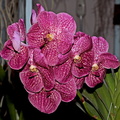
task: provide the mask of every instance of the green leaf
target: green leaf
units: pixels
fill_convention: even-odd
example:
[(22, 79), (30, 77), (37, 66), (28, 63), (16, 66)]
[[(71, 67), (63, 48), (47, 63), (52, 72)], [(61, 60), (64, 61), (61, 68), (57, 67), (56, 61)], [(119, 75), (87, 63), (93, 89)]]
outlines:
[(108, 111), (103, 102), (100, 98), (96, 92), (93, 93), (97, 102), (98, 107), (98, 111), (102, 114), (103, 117), (102, 120), (107, 120)]
[(17, 120), (18, 116), (17, 110), (16, 110), (14, 105), (8, 96), (6, 96), (6, 99), (8, 110), (10, 117), (11, 120)]
[(112, 100), (109, 90), (108, 91), (109, 87), (108, 89), (107, 86), (106, 87), (105, 82), (100, 88), (96, 89), (96, 92), (99, 98), (103, 103), (107, 110), (109, 111), (110, 106), (112, 102)]
[(112, 73), (107, 73), (105, 79), (105, 81), (108, 87), (111, 94), (112, 96), (115, 90), (115, 79)]
[(115, 116), (115, 120), (120, 120), (120, 106), (119, 108), (116, 115)]
[(98, 108), (96, 100), (93, 94), (92, 93), (88, 93), (84, 88), (82, 95), (83, 93), (83, 95), (86, 99), (86, 102), (83, 102), (83, 104), (85, 108), (86, 109), (87, 109), (89, 115), (89, 112), (93, 113), (91, 114), (92, 116), (93, 117), (97, 119), (97, 120), (102, 118), (100, 112), (98, 112)]
[(93, 94), (88, 92), (84, 89), (82, 95), (83, 93), (83, 96), (93, 104), (95, 108), (98, 108), (96, 100)]
[(5, 72), (0, 64), (0, 82), (2, 82), (5, 76)]
[(21, 110), (19, 120), (25, 120), (23, 114), (23, 112)]

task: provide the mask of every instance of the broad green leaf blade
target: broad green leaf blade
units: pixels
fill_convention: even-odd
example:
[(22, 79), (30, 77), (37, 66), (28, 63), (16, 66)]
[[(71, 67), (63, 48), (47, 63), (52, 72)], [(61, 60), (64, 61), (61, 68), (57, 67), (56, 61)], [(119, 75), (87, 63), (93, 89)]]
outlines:
[(96, 109), (98, 108), (96, 100), (93, 94), (92, 93), (88, 93), (84, 88), (82, 95), (93, 104)]
[(108, 111), (106, 107), (103, 102), (98, 95), (97, 92), (95, 92), (93, 93), (97, 102), (98, 107), (98, 111), (101, 113), (104, 118), (101, 119), (103, 120), (107, 120)]
[(105, 81), (108, 87), (111, 94), (112, 95), (114, 93), (115, 89), (115, 79), (112, 73), (107, 73), (105, 79)]
[(82, 95), (86, 98), (86, 102), (83, 103), (84, 106), (87, 110), (92, 112), (92, 117), (96, 117), (97, 119), (101, 119), (102, 117), (101, 118), (101, 114), (102, 113), (98, 112), (98, 108), (96, 100), (93, 94), (91, 93), (89, 93), (84, 89), (82, 93)]
[(113, 120), (120, 120), (120, 106), (119, 108), (116, 115), (115, 114), (115, 119)]
[[(109, 90), (108, 91), (109, 87), (108, 89), (107, 86), (106, 87), (105, 82), (100, 88), (96, 89), (96, 92), (99, 98), (103, 103), (107, 110), (109, 111), (110, 106), (112, 102), (112, 100)], [(110, 110), (113, 111), (113, 110), (114, 109)]]
[(86, 110), (92, 113), (92, 117), (98, 120), (99, 119), (103, 120), (102, 119), (102, 117), (100, 112), (97, 112), (99, 111), (88, 102), (86, 100), (86, 103), (83, 103), (85, 108), (88, 109)]

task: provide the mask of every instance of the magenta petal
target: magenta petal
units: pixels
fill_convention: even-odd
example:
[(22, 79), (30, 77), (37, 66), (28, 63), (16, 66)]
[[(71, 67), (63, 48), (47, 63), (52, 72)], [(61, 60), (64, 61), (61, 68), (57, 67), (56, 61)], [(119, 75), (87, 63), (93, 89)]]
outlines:
[(103, 82), (105, 76), (106, 70), (105, 69), (100, 67), (98, 71), (92, 72), (91, 70), (91, 74), (90, 72), (89, 76), (85, 77), (85, 82), (88, 86), (92, 88), (96, 86), (98, 84)]
[(61, 101), (61, 97), (59, 93), (55, 90), (53, 90), (49, 92), (42, 91), (39, 93), (33, 94), (29, 94), (28, 98), (31, 104), (36, 108), (42, 112), (49, 114), (55, 112), (58, 107)]
[(40, 27), (40, 28), (51, 33), (55, 33), (53, 32), (57, 31), (58, 26), (57, 19), (57, 15), (55, 13), (51, 12), (44, 11), (39, 14), (38, 13), (37, 21), (38, 19), (38, 23)]
[(20, 50), (21, 41), (20, 38), (20, 34), (19, 33), (15, 31), (13, 37), (13, 39), (11, 39), (13, 46), (13, 47), (18, 53)]
[(21, 45), (20, 52), (15, 52), (14, 56), (12, 57), (8, 63), (11, 68), (14, 69), (18, 70), (22, 68), (24, 66), (28, 59), (28, 48), (25, 46)]
[(38, 72), (40, 71), (36, 72), (32, 72), (29, 70), (25, 71), (20, 72), (20, 77), (21, 81), (26, 89), (31, 92), (38, 92), (44, 87), (41, 74)]
[(20, 19), (18, 23), (19, 26), (20, 38), (21, 41), (24, 41), (26, 37), (26, 31), (24, 21), (23, 19)]
[(66, 102), (70, 102), (71, 101), (75, 98), (76, 94), (76, 85), (74, 80), (70, 77), (71, 78), (67, 78), (69, 79), (67, 83), (65, 84), (61, 84), (56, 82), (55, 89), (61, 94), (62, 100), (62, 101)]
[(37, 23), (37, 16), (35, 10), (32, 10), (31, 19), (31, 24), (33, 24)]
[(77, 78), (73, 76), (73, 80), (75, 81), (77, 89), (81, 89), (83, 86), (85, 79), (85, 77), (79, 78)]
[(64, 54), (58, 54), (58, 58), (59, 60), (58, 65), (63, 63), (69, 59), (71, 54), (71, 52), (69, 52), (63, 55)]
[(43, 34), (45, 34), (43, 32), (38, 25), (38, 23), (36, 23), (33, 25), (32, 26), (29, 31), (27, 35), (27, 41), (29, 45), (36, 47), (40, 47), (44, 45), (45, 43)]
[(105, 68), (110, 69), (111, 68), (115, 69), (115, 68), (119, 67), (120, 64), (119, 61), (116, 56), (115, 56), (110, 53), (101, 53), (103, 54), (99, 55), (99, 59), (98, 59), (100, 63), (101, 61), (102, 66)]
[(4, 44), (4, 46), (1, 52), (1, 57), (5, 59), (5, 60), (9, 60), (13, 57), (15, 53), (14, 50), (12, 43), (12, 41), (11, 40), (7, 40)]
[(48, 64), (45, 57), (43, 53), (41, 53), (41, 50), (36, 48), (35, 48), (33, 52), (33, 56), (34, 62), (43, 67), (46, 67), (47, 69), (48, 65)]
[(75, 53), (80, 54), (92, 48), (92, 41), (90, 36), (85, 36), (83, 37), (82, 37), (78, 40), (76, 41), (72, 48), (72, 52)]
[(87, 67), (83, 68), (85, 67), (81, 68), (77, 67), (74, 63), (72, 66), (72, 73), (75, 77), (80, 78), (88, 75), (91, 69), (89, 68), (91, 67)]
[(42, 5), (38, 4), (36, 4), (38, 11), (37, 15), (38, 14), (39, 14), (43, 11), (45, 11)]
[(18, 23), (14, 23), (10, 25), (7, 27), (7, 32), (9, 36), (10, 39), (13, 39), (14, 34), (15, 30), (16, 32), (20, 32), (19, 31)]
[(50, 69), (46, 69), (42, 67), (39, 67), (40, 72), (42, 76), (45, 89), (48, 90), (49, 90), (53, 89), (55, 82), (55, 80), (52, 69), (48, 68)]
[(76, 25), (75, 21), (73, 17), (66, 13), (60, 13), (56, 15), (58, 16), (57, 17), (59, 25), (58, 28), (60, 29), (64, 29), (68, 31), (73, 34), (75, 33), (76, 29)]
[(58, 62), (59, 61), (58, 56), (57, 45), (55, 41), (53, 41), (49, 42), (43, 49), (42, 47), (42, 53), (44, 54), (47, 61), (48, 65), (53, 66), (55, 66)]
[(70, 73), (72, 61), (70, 58), (69, 60), (68, 60), (64, 63), (58, 66), (56, 66), (52, 69), (54, 69), (54, 72), (55, 78), (58, 82), (63, 83), (67, 82), (68, 79), (67, 78)]
[(98, 57), (101, 53), (108, 52), (109, 46), (107, 41), (102, 37), (94, 37), (96, 36), (92, 37), (93, 48), (95, 55), (95, 59), (97, 59), (97, 55)]
[(58, 52), (61, 52), (59, 53), (64, 54), (68, 52), (68, 50), (69, 52), (71, 48), (74, 41), (73, 39), (73, 35), (69, 32), (64, 31), (58, 35), (57, 36)]

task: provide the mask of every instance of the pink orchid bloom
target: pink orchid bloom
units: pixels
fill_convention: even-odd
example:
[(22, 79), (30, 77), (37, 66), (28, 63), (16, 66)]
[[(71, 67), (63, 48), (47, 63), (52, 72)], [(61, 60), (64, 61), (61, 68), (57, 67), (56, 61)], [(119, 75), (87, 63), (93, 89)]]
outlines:
[[(61, 83), (66, 83), (68, 79), (67, 78), (72, 75), (73, 75), (72, 78), (73, 79), (76, 81), (77, 87), (78, 89), (82, 87), (83, 81), (82, 77), (84, 77), (89, 74), (89, 72), (91, 68), (91, 62), (90, 64), (91, 59), (91, 55), (88, 51), (92, 48), (92, 42), (91, 37), (86, 34), (84, 34), (81, 32), (77, 32), (75, 36), (75, 41), (73, 46), (71, 50), (71, 55), (67, 61), (62, 64), (58, 65), (54, 67), (53, 68), (55, 76), (55, 79)], [(80, 83), (81, 80), (81, 85)]]
[[(37, 92), (39, 92), (43, 87), (47, 90), (49, 90), (53, 88), (54, 86), (55, 80), (53, 74), (52, 69), (47, 67), (44, 55), (41, 53), (40, 49), (31, 47), (32, 46), (27, 47), (29, 48), (29, 59), (27, 64), (24, 69), (20, 72), (20, 77), (21, 81), (23, 84), (26, 90), (27, 90), (34, 93)], [(39, 63), (39, 64), (36, 63), (40, 62)]]
[(76, 85), (74, 80), (70, 80), (69, 82), (65, 84), (61, 84), (58, 82), (55, 83), (55, 85), (54, 89), (53, 89), (49, 91), (47, 91), (43, 88), (40, 92), (32, 94), (29, 94), (28, 98), (31, 104), (36, 108), (42, 112), (49, 114), (55, 112), (58, 107), (61, 101), (65, 102), (69, 102), (73, 100), (75, 98), (76, 94)]
[(31, 104), (36, 108), (42, 112), (50, 114), (51, 113), (55, 111), (58, 107), (61, 101), (65, 102), (69, 102), (75, 98), (76, 94), (76, 84), (70, 75), (68, 78), (65, 79), (68, 79), (66, 83), (60, 83), (60, 81), (56, 80), (54, 75), (53, 68), (46, 65), (46, 61), (44, 55), (45, 54), (42, 54), (40, 49), (29, 46), (29, 58), (28, 63), (25, 67), (20, 73), (20, 79), (26, 90), (29, 94), (29, 97), (28, 97)]
[(103, 82), (106, 72), (106, 69), (110, 69), (111, 68), (115, 69), (120, 65), (119, 62), (119, 61), (116, 56), (115, 56), (110, 53), (108, 53), (109, 46), (107, 41), (104, 38), (100, 37), (94, 37), (93, 35), (92, 39), (93, 47), (92, 49), (94, 53), (94, 59), (92, 65), (91, 71), (87, 77), (85, 79), (85, 83), (90, 87), (94, 87), (98, 84)]
[(74, 41), (73, 36), (76, 30), (76, 24), (73, 18), (73, 17), (66, 13), (62, 13), (56, 14), (52, 12), (45, 11), (42, 9), (43, 10), (39, 10), (38, 15), (36, 16), (37, 22), (34, 22), (34, 23), (31, 27), (27, 35), (27, 41), (29, 45), (34, 46), (40, 48), (41, 48), (42, 53), (44, 54), (47, 61), (48, 65), (53, 66), (57, 65), (57, 64), (62, 61), (59, 60), (59, 56), (64, 55), (69, 52), (71, 48)]
[(9, 66), (13, 69), (19, 70), (20, 69), (24, 66), (28, 59), (28, 50), (27, 45), (25, 45), (22, 41), (26, 40), (25, 39), (25, 28), (24, 23), (22, 19), (20, 19), (19, 22), (16, 23), (12, 23), (14, 24), (8, 26), (7, 31), (7, 32), (9, 36), (10, 40), (7, 40), (5, 43), (3, 48), (1, 52), (1, 57), (7, 60), (8, 60), (8, 62)]

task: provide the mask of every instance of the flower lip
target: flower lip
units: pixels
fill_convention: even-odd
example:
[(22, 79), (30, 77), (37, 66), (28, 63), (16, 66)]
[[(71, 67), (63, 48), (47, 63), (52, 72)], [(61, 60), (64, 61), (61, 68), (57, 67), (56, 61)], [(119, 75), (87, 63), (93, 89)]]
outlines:
[(31, 65), (29, 68), (31, 72), (37, 72), (38, 71), (36, 67), (37, 66)]
[(74, 62), (78, 62), (82, 59), (81, 58), (79, 55), (75, 55), (73, 59), (74, 59)]
[(95, 71), (99, 69), (99, 68), (98, 64), (94, 63), (92, 66), (92, 71)]

